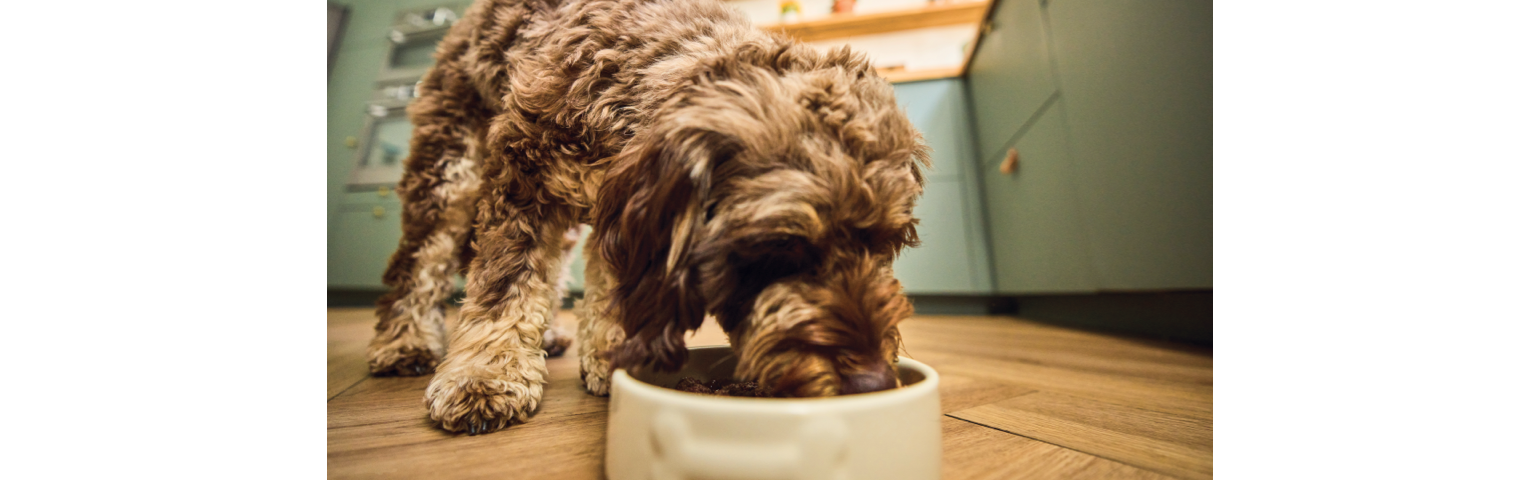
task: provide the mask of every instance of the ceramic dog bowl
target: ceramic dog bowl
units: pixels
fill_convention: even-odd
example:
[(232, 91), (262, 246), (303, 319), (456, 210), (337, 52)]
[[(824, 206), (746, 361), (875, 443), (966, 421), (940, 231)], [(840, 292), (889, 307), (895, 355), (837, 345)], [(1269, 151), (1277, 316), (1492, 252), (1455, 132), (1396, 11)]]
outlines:
[(694, 347), (683, 370), (674, 373), (616, 370), (612, 376), (605, 465), (610, 480), (655, 479), (938, 479), (941, 472), (939, 378), (934, 369), (912, 359), (900, 358), (898, 365), (901, 388), (869, 393), (810, 399), (719, 397), (669, 389), (685, 376), (707, 379), (730, 378), (736, 363), (729, 346)]

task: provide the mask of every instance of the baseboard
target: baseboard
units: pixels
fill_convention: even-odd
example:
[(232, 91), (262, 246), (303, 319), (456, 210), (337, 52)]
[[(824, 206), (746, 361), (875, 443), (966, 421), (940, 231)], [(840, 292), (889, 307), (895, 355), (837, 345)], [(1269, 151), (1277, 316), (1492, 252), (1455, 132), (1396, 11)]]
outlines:
[(915, 313), (921, 315), (991, 315), (1010, 314), (1015, 311), (1014, 298), (985, 295), (946, 295), (912, 294), (909, 297), (914, 307)]
[(327, 308), (355, 307), (364, 307), (373, 306), (376, 300), (386, 292), (382, 289), (347, 289), (329, 288), (327, 291)]
[(1028, 295), (1016, 297), (1016, 317), (1073, 328), (1145, 337), (1212, 347), (1213, 340), (1213, 290), (1190, 291), (1130, 292), (1108, 292), (1088, 294)]

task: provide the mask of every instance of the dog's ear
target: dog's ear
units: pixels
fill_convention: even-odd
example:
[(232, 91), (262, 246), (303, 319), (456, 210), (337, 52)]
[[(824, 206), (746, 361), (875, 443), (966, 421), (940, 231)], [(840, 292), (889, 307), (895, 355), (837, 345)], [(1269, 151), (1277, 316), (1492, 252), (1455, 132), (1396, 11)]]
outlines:
[(700, 326), (705, 316), (693, 266), (685, 260), (705, 224), (704, 200), (711, 189), (712, 171), (741, 148), (726, 135), (697, 127), (642, 134), (616, 157), (596, 201), (593, 232), (603, 258), (613, 269), (615, 280), (610, 293), (611, 304), (597, 307), (609, 309), (626, 333), (627, 339), (609, 354), (615, 368), (638, 366), (674, 371), (681, 368), (688, 355), (683, 336)]

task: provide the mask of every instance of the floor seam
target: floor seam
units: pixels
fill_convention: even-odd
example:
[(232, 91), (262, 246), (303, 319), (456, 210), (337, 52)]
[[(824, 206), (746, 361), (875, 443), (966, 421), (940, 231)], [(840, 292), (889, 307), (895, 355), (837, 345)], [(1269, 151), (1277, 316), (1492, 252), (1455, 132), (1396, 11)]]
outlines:
[(1150, 472), (1174, 478), (1182, 478), (1177, 476), (1154, 470), (1149, 468), (1131, 464), (1115, 459), (1110, 458), (1093, 453), (1084, 451), (1049, 441), (1021, 434), (989, 425), (958, 417), (952, 414), (944, 414), (944, 416), (1005, 433), (1015, 436), (1040, 442), (1084, 454), (1090, 456), (1136, 469)]
[(357, 386), (369, 378), (369, 374), (364, 376), (352, 384), (340, 391), (336, 394), (331, 396), (327, 399), (327, 403), (336, 398), (340, 396), (353, 388)]
[[(963, 418), (950, 414), (944, 414), (944, 416), (962, 421), (1012, 435), (1035, 440), (1042, 441), (1030, 437), (1013, 432)], [(1048, 441), (1043, 443), (1049, 443)]]

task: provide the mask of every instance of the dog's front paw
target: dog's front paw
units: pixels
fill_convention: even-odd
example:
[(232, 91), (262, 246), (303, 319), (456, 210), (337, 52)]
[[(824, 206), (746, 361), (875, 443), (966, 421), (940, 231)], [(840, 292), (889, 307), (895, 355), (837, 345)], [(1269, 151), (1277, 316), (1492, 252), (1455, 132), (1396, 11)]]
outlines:
[(436, 376), (427, 388), (425, 400), (430, 418), (447, 430), (453, 432), (466, 432), (473, 435), (499, 430), (515, 422), (527, 422), (536, 409), (542, 394), (543, 386), (540, 382), (516, 378), (489, 378), (470, 375), (444, 373)]
[(386, 344), (375, 344), (370, 346), (367, 352), (371, 374), (385, 376), (389, 375), (412, 376), (418, 376), (433, 373), (440, 360), (440, 356), (427, 347), (406, 344), (402, 342), (394, 342)]

